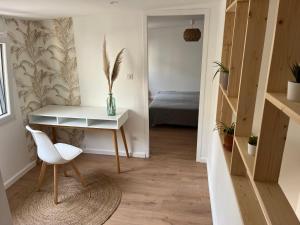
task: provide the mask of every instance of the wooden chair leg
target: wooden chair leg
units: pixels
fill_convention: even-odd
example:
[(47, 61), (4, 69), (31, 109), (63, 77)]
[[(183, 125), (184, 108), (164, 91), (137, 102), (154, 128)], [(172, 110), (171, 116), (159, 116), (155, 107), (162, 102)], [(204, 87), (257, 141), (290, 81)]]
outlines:
[(54, 203), (57, 204), (58, 204), (58, 175), (59, 165), (54, 165)]
[(44, 179), (45, 174), (47, 166), (45, 162), (42, 162), (41, 170), (40, 173), (38, 183), (38, 191), (40, 191), (41, 186)]
[(120, 164), (119, 157), (118, 146), (117, 135), (116, 130), (112, 130), (113, 134), (113, 141), (115, 149), (115, 152), (116, 156), (115, 154), (117, 165), (117, 172), (120, 173)]
[(56, 131), (55, 127), (52, 127), (52, 142), (55, 144), (57, 142)]
[(64, 170), (64, 176), (67, 177), (68, 177), (67, 168), (67, 164), (65, 164), (64, 166), (63, 164)]
[(84, 188), (86, 186), (85, 182), (78, 169), (73, 161), (70, 162), (70, 163), (76, 174), (79, 178), (82, 185)]
[(128, 147), (125, 134), (124, 127), (123, 126), (120, 128), (122, 137), (126, 152), (127, 158), (129, 158), (130, 157), (128, 149)]

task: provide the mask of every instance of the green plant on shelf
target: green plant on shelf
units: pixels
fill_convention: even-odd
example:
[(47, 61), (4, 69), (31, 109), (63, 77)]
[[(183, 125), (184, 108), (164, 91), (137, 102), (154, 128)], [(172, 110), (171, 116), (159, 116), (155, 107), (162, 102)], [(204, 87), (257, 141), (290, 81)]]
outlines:
[(217, 68), (217, 71), (215, 73), (213, 77), (214, 80), (215, 78), (217, 75), (217, 74), (222, 72), (225, 73), (229, 74), (229, 70), (222, 62), (216, 61), (214, 63)]
[(227, 151), (232, 151), (233, 143), (233, 139), (236, 123), (234, 122), (229, 125), (223, 122), (218, 122), (216, 125), (215, 130), (217, 130), (224, 135), (223, 138), (223, 145)]
[(300, 83), (300, 65), (299, 63), (295, 63), (291, 65), (290, 68), (291, 71), (295, 79), (296, 83)]
[(216, 125), (215, 129), (213, 130), (219, 130), (217, 131), (221, 132), (226, 135), (230, 135), (233, 136), (234, 134), (236, 124), (237, 123), (233, 122), (229, 125), (225, 124), (227, 123), (222, 122), (218, 122)]
[(249, 137), (248, 142), (250, 145), (257, 146), (258, 136), (253, 136), (253, 135)]
[(299, 103), (300, 101), (300, 65), (299, 63), (295, 63), (291, 65), (290, 66), (290, 70), (293, 75), (295, 79), (296, 80), (288, 81), (287, 90), (287, 100), (297, 102)]

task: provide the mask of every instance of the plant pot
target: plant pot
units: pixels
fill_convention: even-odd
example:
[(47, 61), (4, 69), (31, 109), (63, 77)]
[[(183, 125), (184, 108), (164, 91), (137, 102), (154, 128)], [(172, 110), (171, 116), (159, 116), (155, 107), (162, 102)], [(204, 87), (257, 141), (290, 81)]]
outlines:
[(248, 154), (251, 155), (255, 155), (256, 150), (256, 146), (254, 145), (252, 145), (248, 143)]
[(300, 83), (297, 83), (292, 81), (288, 81), (288, 82), (287, 99), (291, 101), (300, 102)]
[(226, 150), (231, 151), (232, 151), (233, 141), (233, 135), (231, 135), (225, 134), (224, 137), (224, 144), (223, 144)]
[(225, 90), (227, 90), (229, 77), (229, 73), (223, 72), (220, 73), (221, 77), (220, 82), (222, 86)]

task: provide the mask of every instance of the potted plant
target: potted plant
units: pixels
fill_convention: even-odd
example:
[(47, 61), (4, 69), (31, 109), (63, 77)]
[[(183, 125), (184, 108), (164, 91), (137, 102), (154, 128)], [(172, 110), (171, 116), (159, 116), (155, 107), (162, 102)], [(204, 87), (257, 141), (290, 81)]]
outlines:
[(255, 155), (257, 145), (258, 137), (256, 136), (250, 136), (248, 142), (248, 154), (251, 155)]
[(217, 70), (214, 75), (213, 78), (214, 79), (219, 72), (220, 74), (220, 82), (222, 86), (226, 91), (228, 86), (229, 73), (229, 69), (221, 62), (216, 61), (215, 63), (214, 61), (214, 63), (218, 69)]
[(289, 67), (295, 79), (295, 81), (288, 81), (287, 99), (292, 101), (299, 102), (300, 102), (300, 65), (299, 63), (295, 63)]
[(216, 127), (215, 130), (217, 130), (223, 134), (224, 136), (224, 142), (223, 144), (226, 150), (232, 151), (233, 142), (233, 138), (235, 129), (235, 125), (236, 125), (234, 122), (229, 125), (229, 126), (223, 122), (219, 122)]

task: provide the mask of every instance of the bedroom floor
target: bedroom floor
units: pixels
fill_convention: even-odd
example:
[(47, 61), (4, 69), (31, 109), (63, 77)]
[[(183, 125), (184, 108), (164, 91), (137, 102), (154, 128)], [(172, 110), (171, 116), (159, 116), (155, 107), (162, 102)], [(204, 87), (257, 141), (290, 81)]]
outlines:
[[(197, 130), (188, 128), (159, 127), (157, 128), (151, 128), (150, 134), (151, 146), (151, 158), (146, 160), (142, 159), (132, 158), (128, 160), (122, 156), (121, 163), (122, 172), (120, 175), (115, 172), (115, 158), (112, 156), (108, 156), (85, 154), (80, 156), (76, 161), (77, 166), (81, 169), (90, 169), (99, 170), (104, 174), (114, 179), (118, 184), (122, 191), (122, 200), (119, 207), (105, 225), (210, 225), (212, 224), (206, 165), (195, 162), (196, 152), (196, 144)], [(14, 191), (18, 191), (22, 192), (23, 185), (36, 185), (36, 180), (40, 167), (36, 167), (8, 189), (8, 198), (12, 201)], [(53, 179), (50, 176), (46, 179)]]
[(150, 127), (150, 156), (157, 158), (161, 157), (169, 159), (175, 159), (188, 160), (195, 161), (196, 159), (197, 132), (197, 128), (193, 128), (177, 126), (159, 125), (161, 126)]

